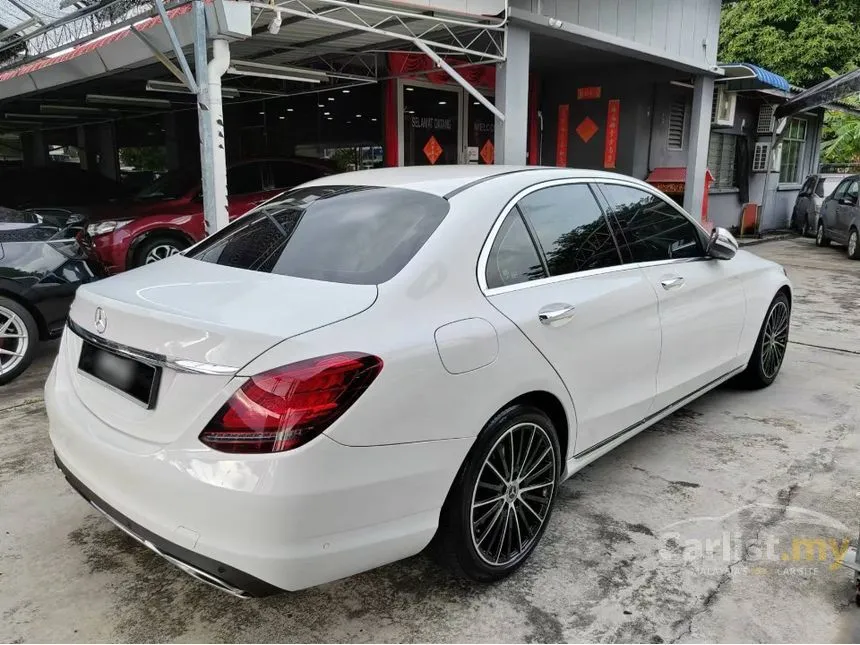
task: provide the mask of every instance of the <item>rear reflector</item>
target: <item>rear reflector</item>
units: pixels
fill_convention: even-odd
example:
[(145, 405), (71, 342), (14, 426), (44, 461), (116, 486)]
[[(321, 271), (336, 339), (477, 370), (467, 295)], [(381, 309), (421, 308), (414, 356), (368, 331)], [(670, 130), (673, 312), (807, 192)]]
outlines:
[(369, 386), (383, 368), (382, 360), (375, 356), (359, 353), (349, 352), (315, 358), (284, 366), (252, 377), (233, 395), (208, 424), (199, 437), (204, 444), (218, 451), (233, 453), (268, 453), (286, 451), (301, 446), (320, 434), (345, 412)]

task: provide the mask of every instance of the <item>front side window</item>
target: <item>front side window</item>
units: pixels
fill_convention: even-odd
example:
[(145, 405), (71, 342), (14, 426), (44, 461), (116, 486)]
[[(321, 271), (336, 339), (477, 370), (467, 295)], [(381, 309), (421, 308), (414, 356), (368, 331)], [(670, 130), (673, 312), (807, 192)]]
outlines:
[(840, 183), (833, 193), (831, 198), (835, 201), (840, 201), (845, 195), (852, 180), (850, 179), (846, 179)]
[(538, 252), (518, 210), (514, 208), (507, 215), (495, 238), (488, 257), (486, 271), (487, 288), (495, 288), (517, 284), (547, 277)]
[(550, 275), (562, 275), (621, 264), (621, 259), (607, 221), (587, 184), (568, 184), (545, 188), (526, 195), (518, 204), (526, 220), (530, 223), (545, 256)]
[(433, 233), (449, 211), (448, 202), (441, 197), (418, 191), (395, 188), (356, 186), (317, 186), (295, 189), (236, 220), (201, 243), (188, 257), (201, 261), (243, 269), (316, 280), (353, 284), (379, 284), (392, 278), (409, 262)]
[(806, 138), (807, 123), (805, 119), (795, 118), (789, 123), (786, 135), (783, 141), (780, 165), (780, 183), (799, 183), (800, 175)]
[(858, 203), (858, 193), (860, 193), (860, 183), (857, 179), (853, 179), (849, 184), (845, 194), (845, 198), (851, 203), (855, 205)]
[(703, 235), (689, 219), (666, 201), (654, 194), (638, 188), (611, 184), (602, 184), (601, 189), (606, 195), (612, 207), (612, 214), (617, 226), (619, 241), (623, 248), (625, 259), (632, 262), (648, 262), (682, 258), (700, 257), (704, 255)]

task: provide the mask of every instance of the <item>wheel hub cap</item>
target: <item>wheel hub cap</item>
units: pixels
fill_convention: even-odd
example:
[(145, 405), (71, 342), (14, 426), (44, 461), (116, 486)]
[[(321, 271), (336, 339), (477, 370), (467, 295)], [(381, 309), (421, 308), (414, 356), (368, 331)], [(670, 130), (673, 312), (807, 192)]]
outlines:
[(789, 317), (787, 305), (783, 302), (777, 302), (770, 311), (765, 326), (764, 335), (762, 340), (761, 359), (761, 369), (765, 377), (769, 379), (774, 377), (779, 370), (784, 357), (787, 346), (789, 329)]
[(13, 311), (4, 307), (0, 307), (0, 374), (5, 374), (13, 370), (21, 363), (28, 349), (29, 341), (27, 329), (22, 319)]
[(471, 519), (471, 533), (474, 547), (481, 559), (490, 565), (503, 566), (515, 562), (530, 550), (548, 516), (557, 477), (556, 457), (552, 443), (545, 429), (536, 424), (524, 423), (512, 427), (499, 438), (482, 465), (472, 496)]

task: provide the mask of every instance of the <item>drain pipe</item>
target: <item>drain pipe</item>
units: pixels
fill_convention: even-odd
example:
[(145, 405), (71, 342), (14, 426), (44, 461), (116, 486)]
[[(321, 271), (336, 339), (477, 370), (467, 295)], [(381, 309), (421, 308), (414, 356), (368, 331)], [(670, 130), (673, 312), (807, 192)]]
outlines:
[(219, 230), (228, 224), (226, 158), (222, 96), (222, 77), (227, 71), (230, 60), (229, 42), (225, 39), (215, 39), (212, 43), (213, 50), (212, 58), (208, 64), (207, 70), (209, 87), (209, 111), (208, 115), (210, 124), (209, 133), (212, 142), (213, 168), (213, 184), (215, 220), (215, 229)]

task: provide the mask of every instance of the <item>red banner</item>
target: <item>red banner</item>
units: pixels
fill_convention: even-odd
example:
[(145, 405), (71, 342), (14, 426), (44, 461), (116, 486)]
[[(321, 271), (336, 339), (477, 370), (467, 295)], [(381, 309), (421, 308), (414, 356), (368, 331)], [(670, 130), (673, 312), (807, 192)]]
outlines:
[(556, 153), (556, 167), (567, 167), (569, 128), (569, 104), (561, 104), (558, 108), (557, 142)]
[[(406, 78), (425, 79), (433, 83), (440, 84), (454, 83), (447, 73), (438, 69), (434, 61), (424, 54), (392, 52), (388, 53), (389, 71), (392, 75)], [(443, 55), (445, 61), (456, 68), (458, 73), (475, 86), (491, 89), (495, 89), (495, 65), (487, 64), (475, 64), (457, 68), (457, 66), (462, 65), (468, 61)]]
[(608, 102), (604, 157), (604, 168), (609, 169), (616, 169), (618, 138), (618, 134), (620, 114), (620, 100), (614, 99)]
[(601, 86), (592, 86), (590, 87), (586, 87), (578, 88), (577, 93), (577, 100), (584, 100), (599, 99), (601, 96)]

